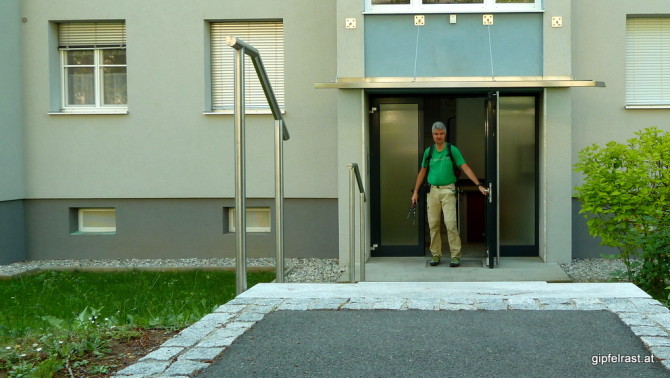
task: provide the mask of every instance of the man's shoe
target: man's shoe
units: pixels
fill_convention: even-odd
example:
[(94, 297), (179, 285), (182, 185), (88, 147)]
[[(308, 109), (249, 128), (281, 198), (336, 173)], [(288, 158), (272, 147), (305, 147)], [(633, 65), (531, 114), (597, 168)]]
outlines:
[(460, 259), (458, 258), (452, 258), (450, 262), (450, 266), (453, 267), (458, 267), (460, 264)]
[(440, 257), (438, 256), (433, 256), (431, 261), (430, 262), (430, 266), (437, 266), (440, 262)]

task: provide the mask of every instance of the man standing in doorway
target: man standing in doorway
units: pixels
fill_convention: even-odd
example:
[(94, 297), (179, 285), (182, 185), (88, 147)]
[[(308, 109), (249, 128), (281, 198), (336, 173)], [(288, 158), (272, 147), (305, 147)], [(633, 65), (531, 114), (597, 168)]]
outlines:
[(460, 168), (474, 184), (478, 186), (479, 191), (485, 196), (488, 192), (485, 186), (481, 184), (473, 171), (466, 163), (460, 151), (454, 146), (446, 143), (447, 132), (444, 123), (437, 121), (432, 126), (432, 134), (435, 144), (424, 151), (421, 168), (418, 174), (414, 190), (411, 198), (412, 206), (416, 206), (419, 195), (419, 190), (428, 172), (427, 180), (430, 185), (430, 190), (427, 196), (427, 214), (431, 238), (430, 249), (432, 255), (431, 266), (436, 266), (441, 262), (442, 250), (440, 230), (440, 213), (443, 213), (448, 235), (448, 240), (451, 252), (450, 266), (455, 267), (460, 266), (461, 248), (461, 242), (457, 226), (456, 213), (456, 188), (455, 184), (457, 180), (453, 164)]

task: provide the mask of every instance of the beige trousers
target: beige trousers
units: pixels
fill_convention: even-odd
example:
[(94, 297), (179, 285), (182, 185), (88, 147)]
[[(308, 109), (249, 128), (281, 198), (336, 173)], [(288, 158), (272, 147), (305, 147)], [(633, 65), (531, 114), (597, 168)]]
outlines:
[(444, 214), (444, 220), (447, 230), (448, 240), (452, 258), (461, 258), (461, 241), (457, 227), (456, 200), (455, 185), (452, 184), (447, 186), (441, 186), (438, 188), (433, 186), (427, 196), (427, 216), (429, 225), (431, 242), (430, 247), (432, 256), (442, 256), (442, 246), (440, 230), (441, 226), (440, 221), (440, 213)]

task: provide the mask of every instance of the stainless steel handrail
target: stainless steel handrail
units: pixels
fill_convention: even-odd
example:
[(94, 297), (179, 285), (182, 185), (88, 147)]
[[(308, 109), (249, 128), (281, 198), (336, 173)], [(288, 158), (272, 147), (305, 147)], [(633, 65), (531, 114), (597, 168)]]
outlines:
[(226, 39), (226, 44), (235, 49), (235, 88), (234, 92), (235, 102), (235, 127), (236, 185), (235, 217), (236, 229), (236, 279), (237, 295), (247, 290), (246, 263), (246, 183), (245, 160), (245, 112), (244, 55), (248, 55), (251, 59), (269, 105), (275, 120), (275, 216), (276, 252), (276, 282), (280, 283), (284, 282), (284, 263), (283, 192), (283, 141), (289, 140), (290, 136), (259, 53), (257, 49), (242, 40), (229, 35)]
[[(228, 36), (226, 39), (226, 44), (239, 51), (243, 50), (244, 54), (248, 55), (251, 59), (265, 95), (275, 120), (283, 120), (280, 108), (273, 91), (266, 71), (262, 62), (261, 56), (257, 49), (240, 39), (233, 36)], [(290, 140), (290, 135), (285, 123), (285, 121), (282, 126), (282, 137), (284, 141)]]
[(365, 281), (365, 260), (366, 254), (365, 247), (366, 243), (365, 236), (365, 210), (366, 196), (359, 169), (357, 163), (351, 163), (346, 166), (350, 169), (349, 181), (350, 185), (349, 206), (350, 211), (349, 228), (349, 281), (354, 284), (355, 280), (355, 195), (356, 183), (360, 194), (359, 210), (360, 214), (359, 224), (360, 258), (360, 281)]

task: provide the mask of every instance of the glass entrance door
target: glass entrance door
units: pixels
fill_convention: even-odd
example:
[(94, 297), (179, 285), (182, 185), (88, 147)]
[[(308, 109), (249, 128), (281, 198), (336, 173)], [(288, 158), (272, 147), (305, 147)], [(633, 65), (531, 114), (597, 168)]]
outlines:
[(536, 95), (513, 95), (500, 96), (499, 92), (490, 92), (486, 102), (486, 179), (490, 192), (487, 199), (486, 210), (486, 227), (487, 265), (492, 268), (499, 264), (500, 256), (538, 256), (537, 199), (537, 141), (536, 136), (537, 124)]
[(410, 207), (411, 192), (417, 177), (420, 160), (419, 152), (422, 148), (421, 121), (421, 102), (418, 98), (404, 99), (394, 99), (384, 98), (373, 102), (371, 129), (371, 160), (372, 172), (371, 176), (372, 192), (371, 215), (373, 219), (371, 233), (373, 247), (372, 256), (424, 256), (424, 221), (423, 206), (419, 205), (411, 212)]
[(499, 184), (498, 151), (499, 147), (498, 142), (498, 116), (499, 112), (498, 103), (498, 92), (490, 92), (486, 101), (486, 112), (485, 135), (486, 144), (485, 153), (486, 180), (488, 189), (488, 194), (486, 204), (486, 265), (490, 268), (494, 268), (499, 262), (500, 255), (499, 230)]

